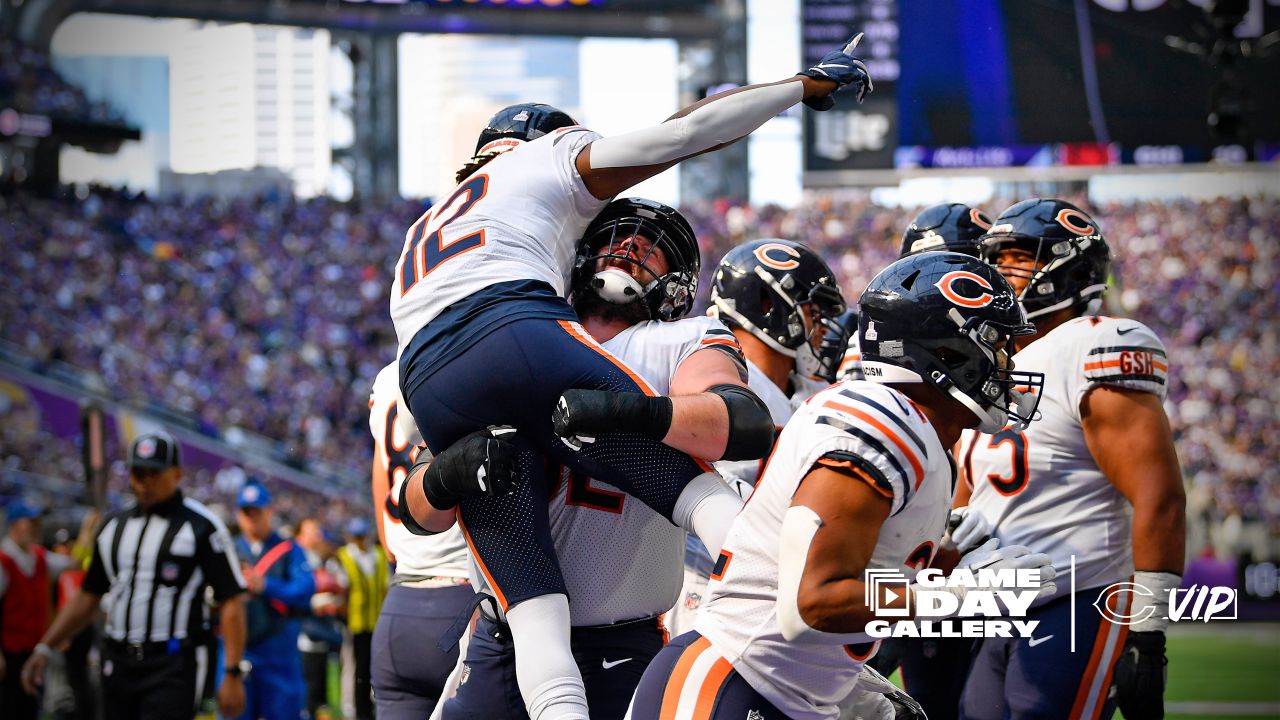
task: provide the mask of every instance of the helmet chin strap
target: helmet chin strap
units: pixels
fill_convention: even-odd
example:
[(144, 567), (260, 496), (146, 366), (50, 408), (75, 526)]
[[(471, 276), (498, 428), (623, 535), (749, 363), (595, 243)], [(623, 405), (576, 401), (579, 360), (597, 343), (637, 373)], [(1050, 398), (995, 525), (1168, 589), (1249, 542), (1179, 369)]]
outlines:
[[(995, 407), (984, 408), (948, 381), (945, 390), (935, 382), (935, 386), (956, 400), (975, 415), (979, 421), (978, 430), (984, 433), (993, 434), (1004, 429), (1009, 420), (1007, 412)], [(873, 361), (864, 361), (863, 366), (866, 379), (873, 382), (885, 384), (892, 383), (916, 383), (925, 382), (924, 378), (917, 372), (900, 366)]]
[(947, 394), (958, 401), (973, 413), (980, 420), (977, 428), (981, 433), (993, 434), (1003, 430), (1008, 423), (1009, 418), (1007, 412), (996, 407), (984, 408), (970, 397), (959, 390), (956, 386), (953, 385), (946, 390)]
[(589, 284), (601, 298), (610, 303), (622, 305), (641, 299), (647, 290), (629, 273), (617, 268), (610, 267), (594, 274)]

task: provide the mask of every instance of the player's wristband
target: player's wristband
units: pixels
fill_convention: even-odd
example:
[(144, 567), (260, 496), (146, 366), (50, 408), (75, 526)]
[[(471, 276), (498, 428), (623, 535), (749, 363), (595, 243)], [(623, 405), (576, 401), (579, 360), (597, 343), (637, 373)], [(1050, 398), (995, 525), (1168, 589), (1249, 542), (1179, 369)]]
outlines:
[(1181, 586), (1181, 576), (1166, 572), (1136, 571), (1134, 575), (1135, 592), (1131, 593), (1133, 604), (1127, 615), (1137, 620), (1129, 626), (1130, 633), (1151, 632), (1163, 632), (1168, 626), (1168, 610), (1170, 591)]
[(612, 399), (615, 403), (614, 412), (618, 421), (617, 428), (621, 430), (636, 432), (652, 439), (660, 441), (665, 437), (670, 429), (673, 415), (673, 404), (670, 398), (661, 396), (653, 397), (638, 393), (615, 393)]
[(47, 658), (53, 653), (52, 649), (47, 643), (39, 642), (33, 649), (33, 654), (40, 655)]

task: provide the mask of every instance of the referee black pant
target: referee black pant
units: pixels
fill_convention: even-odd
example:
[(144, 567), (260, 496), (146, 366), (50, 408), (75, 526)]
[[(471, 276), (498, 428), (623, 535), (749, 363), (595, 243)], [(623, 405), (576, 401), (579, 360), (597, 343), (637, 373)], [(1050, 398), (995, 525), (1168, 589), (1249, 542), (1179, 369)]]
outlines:
[(140, 648), (107, 641), (104, 646), (103, 678), (104, 720), (189, 720), (194, 717), (203, 689), (204, 670), (209, 661), (207, 646), (182, 646), (172, 653), (161, 643), (148, 643)]

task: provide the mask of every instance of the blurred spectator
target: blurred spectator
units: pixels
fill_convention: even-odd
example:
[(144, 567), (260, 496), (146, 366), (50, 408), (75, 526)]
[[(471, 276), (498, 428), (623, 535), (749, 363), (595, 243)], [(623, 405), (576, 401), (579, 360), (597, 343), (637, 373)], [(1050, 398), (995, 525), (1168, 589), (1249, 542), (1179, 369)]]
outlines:
[(307, 688), (306, 709), (309, 717), (318, 718), (324, 716), (328, 703), (328, 670), (331, 659), (339, 656), (344, 638), (340, 619), (345, 613), (345, 593), (337, 577), (340, 571), (333, 567), (336, 542), (331, 542), (316, 519), (309, 517), (298, 523), (296, 542), (302, 548), (315, 579), (315, 592), (311, 601), (311, 615), (303, 619), (299, 645), (302, 656), (302, 669)]
[(241, 488), (237, 498), (237, 520), (242, 534), (235, 540), (237, 553), (244, 564), (243, 573), (251, 598), (247, 606), (247, 639), (245, 655), (251, 665), (245, 685), (245, 709), (241, 720), (297, 720), (303, 711), (305, 690), (298, 647), (301, 617), (309, 611), (315, 586), (314, 579), (303, 550), (293, 542), (283, 539), (272, 527), (272, 496), (258, 480), (250, 478)]
[(354, 661), (354, 700), (356, 720), (373, 720), (371, 673), (371, 642), (378, 617), (389, 587), (389, 570), (387, 558), (381, 546), (370, 539), (371, 525), (364, 517), (356, 517), (349, 521), (346, 528), (348, 542), (336, 553), (342, 572), (341, 583), (347, 587), (347, 625), (352, 641)]
[(6, 716), (21, 720), (36, 720), (40, 711), (39, 697), (25, 693), (20, 682), (20, 671), (35, 650), (51, 620), (53, 582), (58, 573), (75, 564), (69, 557), (50, 556), (40, 544), (43, 510), (18, 500), (9, 505), (6, 512), (7, 531), (0, 545), (0, 672), (0, 705), (5, 708)]

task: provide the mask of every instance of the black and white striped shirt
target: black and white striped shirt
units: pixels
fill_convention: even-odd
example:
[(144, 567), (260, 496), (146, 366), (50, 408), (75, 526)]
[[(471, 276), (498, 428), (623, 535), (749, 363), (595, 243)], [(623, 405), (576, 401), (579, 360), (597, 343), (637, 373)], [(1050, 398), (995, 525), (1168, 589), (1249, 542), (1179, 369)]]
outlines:
[(212, 587), (215, 602), (221, 602), (246, 590), (229, 531), (221, 520), (198, 501), (182, 497), (180, 490), (174, 497), (147, 510), (135, 507), (109, 515), (95, 542), (95, 552), (82, 589), (102, 596), (108, 593), (106, 635), (112, 640), (135, 643), (190, 639), (201, 642), (208, 633), (208, 619), (204, 604), (205, 586)]

